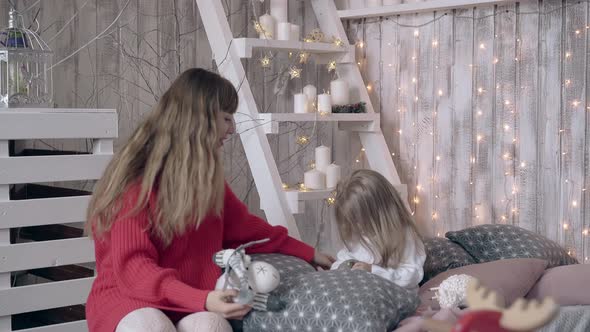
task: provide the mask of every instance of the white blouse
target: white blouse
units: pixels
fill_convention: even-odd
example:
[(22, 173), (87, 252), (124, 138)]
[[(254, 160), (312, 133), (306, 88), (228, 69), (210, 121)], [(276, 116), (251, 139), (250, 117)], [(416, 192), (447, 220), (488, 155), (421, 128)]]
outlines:
[(401, 287), (411, 290), (418, 290), (419, 283), (423, 277), (423, 266), (426, 258), (423, 243), (416, 243), (413, 236), (408, 236), (406, 240), (406, 245), (402, 259), (396, 268), (386, 268), (373, 264), (381, 258), (373, 256), (372, 252), (360, 244), (353, 246), (350, 251), (345, 247), (337, 253), (336, 261), (331, 268), (333, 270), (337, 269), (343, 262), (352, 259), (372, 265), (371, 272), (396, 284)]

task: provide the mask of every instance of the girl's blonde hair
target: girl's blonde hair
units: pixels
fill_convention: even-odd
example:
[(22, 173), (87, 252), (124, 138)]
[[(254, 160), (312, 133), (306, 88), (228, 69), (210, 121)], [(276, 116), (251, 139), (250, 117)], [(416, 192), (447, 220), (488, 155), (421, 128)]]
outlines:
[(391, 183), (380, 173), (370, 170), (357, 170), (338, 184), (335, 200), (335, 216), (341, 238), (349, 250), (353, 243), (358, 243), (371, 250), (374, 256), (381, 258), (375, 264), (385, 267), (397, 268), (403, 256), (408, 236), (412, 236), (416, 243), (421, 242), (421, 236), (400, 196)]
[(122, 196), (133, 185), (140, 186), (138, 198), (130, 214), (135, 214), (148, 205), (151, 191), (157, 186), (157, 206), (149, 217), (150, 231), (167, 246), (175, 235), (183, 233), (188, 226), (197, 227), (209, 213), (219, 215), (223, 207), (224, 191), (224, 179), (222, 161), (218, 146), (219, 138), (216, 122), (217, 112), (235, 113), (238, 105), (238, 95), (232, 84), (217, 74), (198, 68), (193, 68), (182, 73), (164, 94), (152, 112), (136, 129), (129, 140), (114, 157), (96, 186), (88, 207), (86, 231), (98, 238), (110, 229), (122, 207)]

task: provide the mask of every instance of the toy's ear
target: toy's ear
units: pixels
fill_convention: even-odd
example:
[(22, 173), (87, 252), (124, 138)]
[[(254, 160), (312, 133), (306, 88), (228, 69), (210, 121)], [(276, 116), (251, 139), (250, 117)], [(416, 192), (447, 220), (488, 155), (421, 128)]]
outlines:
[(213, 255), (213, 259), (214, 263), (221, 268), (225, 268), (228, 266), (229, 260), (231, 256), (234, 252), (234, 250), (230, 249), (225, 249), (227, 250), (222, 250)]
[(243, 257), (244, 265), (247, 269), (249, 267), (252, 261), (251, 256), (247, 255), (244, 255)]

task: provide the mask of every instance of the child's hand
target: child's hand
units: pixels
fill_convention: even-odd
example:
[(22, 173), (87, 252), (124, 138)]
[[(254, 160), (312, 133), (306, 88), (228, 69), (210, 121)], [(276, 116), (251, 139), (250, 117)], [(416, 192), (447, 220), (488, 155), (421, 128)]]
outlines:
[(371, 272), (372, 268), (371, 265), (363, 262), (358, 262), (353, 265), (352, 270), (364, 270), (368, 272)]
[(320, 268), (329, 270), (334, 262), (335, 262), (335, 259), (331, 256), (316, 251), (314, 254), (314, 257), (312, 261), (313, 264)]
[(229, 319), (236, 319), (241, 320), (252, 308), (249, 306), (236, 303), (233, 303), (233, 299), (239, 294), (236, 290), (228, 290), (222, 291), (218, 290), (214, 290), (209, 293), (206, 300), (205, 309), (210, 312), (220, 313), (224, 318)]

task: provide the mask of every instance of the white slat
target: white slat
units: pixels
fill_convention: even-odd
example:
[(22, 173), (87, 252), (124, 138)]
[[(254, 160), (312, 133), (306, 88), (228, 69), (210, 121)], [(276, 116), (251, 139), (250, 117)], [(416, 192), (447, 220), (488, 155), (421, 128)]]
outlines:
[(362, 18), (397, 15), (417, 13), (438, 11), (442, 11), (459, 8), (468, 8), (477, 6), (494, 5), (496, 4), (501, 5), (517, 2), (517, 0), (429, 0), (427, 1), (421, 1), (396, 5), (376, 7), (370, 7), (359, 9), (339, 10), (338, 14), (341, 19), (351, 19)]
[(111, 155), (63, 155), (61, 156), (45, 156), (0, 158), (0, 184), (8, 184), (38, 182), (71, 181), (80, 180), (98, 179), (110, 160)]
[(22, 109), (10, 110), (0, 112), (0, 139), (41, 139), (48, 138), (59, 139), (82, 138), (112, 138), (117, 137), (118, 131), (117, 115), (115, 110), (96, 110), (74, 109)]
[(88, 328), (86, 320), (81, 321), (69, 322), (67, 323), (50, 325), (46, 326), (38, 327), (29, 329), (19, 330), (19, 332), (87, 332)]
[(86, 217), (86, 210), (91, 196), (85, 196), (64, 197), (54, 198), (39, 199), (8, 201), (0, 201), (0, 229), (19, 227), (46, 225), (60, 223), (72, 223), (85, 221)]
[(33, 285), (0, 290), (0, 316), (6, 316), (15, 314), (41, 310), (85, 303), (95, 277), (86, 278), (64, 281)]
[(95, 260), (93, 241), (86, 237), (82, 238), (66, 239), (59, 240), (36, 242), (0, 246), (0, 273), (56, 266), (91, 262)]

